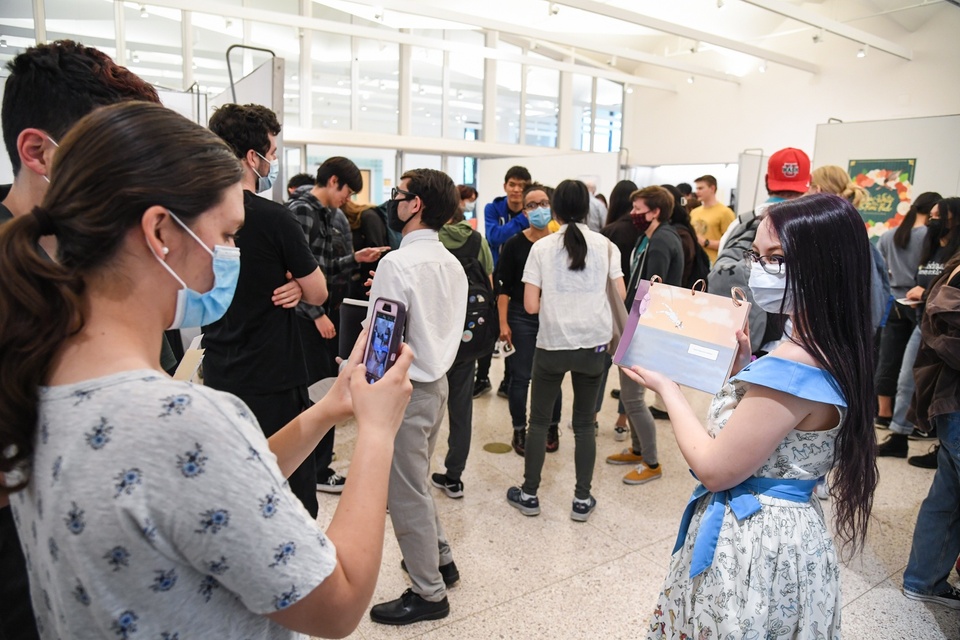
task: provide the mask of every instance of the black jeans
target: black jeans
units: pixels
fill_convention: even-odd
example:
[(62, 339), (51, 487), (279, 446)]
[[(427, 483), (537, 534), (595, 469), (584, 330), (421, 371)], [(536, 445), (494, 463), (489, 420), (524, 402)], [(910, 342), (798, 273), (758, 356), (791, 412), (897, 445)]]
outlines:
[(446, 374), (448, 385), (448, 397), (447, 406), (449, 422), (448, 449), (445, 459), (445, 474), (451, 481), (459, 481), (464, 470), (469, 451), (472, 434), (473, 385), (475, 361), (467, 361), (462, 363), (455, 363)]
[(575, 473), (576, 477), (575, 498), (584, 500), (589, 498), (596, 455), (596, 401), (603, 369), (606, 361), (606, 350), (600, 351), (595, 348), (555, 351), (549, 351), (537, 348), (534, 358), (531, 392), (531, 414), (525, 450), (525, 477), (522, 489), (527, 494), (536, 495), (540, 484), (545, 454), (546, 437), (551, 410), (556, 400), (564, 375), (570, 371), (574, 395), (572, 420), (575, 442)]
[(916, 314), (915, 310), (895, 302), (881, 333), (880, 345), (875, 374), (876, 395), (894, 397), (897, 391), (897, 382), (906, 346), (916, 325)]
[(24, 557), (13, 518), (11, 507), (0, 508), (0, 640), (33, 640), (39, 638), (33, 613), (26, 566)]
[[(320, 335), (313, 320), (297, 315), (297, 322), (300, 329), (304, 358), (308, 376), (307, 387), (322, 379), (337, 376), (338, 368), (336, 360), (339, 350), (339, 338), (326, 339)], [(333, 457), (335, 441), (335, 428), (331, 428), (315, 449), (313, 454), (317, 483), (325, 483), (334, 472), (330, 467)], [(339, 331), (339, 310), (333, 310), (329, 315), (330, 320)]]
[[(511, 330), (515, 353), (505, 360), (511, 364), (512, 375), (508, 387), (508, 400), (512, 423), (514, 430), (526, 429), (527, 423), (527, 408), (528, 392), (531, 379), (539, 322), (538, 316), (529, 314), (524, 309), (522, 303), (510, 301), (508, 305), (508, 324)], [(558, 392), (554, 407), (550, 425), (558, 426), (561, 416), (562, 394)]]

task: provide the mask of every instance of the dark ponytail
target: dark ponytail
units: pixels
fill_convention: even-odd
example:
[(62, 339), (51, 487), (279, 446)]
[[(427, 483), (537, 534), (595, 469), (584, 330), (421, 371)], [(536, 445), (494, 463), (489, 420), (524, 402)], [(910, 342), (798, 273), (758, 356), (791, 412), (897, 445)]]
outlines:
[[(0, 273), (4, 274), (5, 285), (0, 290), (0, 317), (5, 319), (0, 341), (0, 385), (3, 389), (4, 401), (0, 403), (0, 442), (4, 448), (0, 459), (0, 472), (5, 474), (4, 492), (22, 489), (27, 483), (26, 466), (33, 453), (35, 428), (23, 429), (28, 425), (36, 425), (38, 396), (37, 389), (47, 376), (53, 358), (63, 341), (81, 329), (80, 296), (84, 288), (83, 280), (41, 254), (38, 245), (41, 235), (41, 223), (36, 215), (25, 215), (7, 223), (0, 231)], [(21, 471), (18, 477), (9, 476), (10, 471)]]
[(564, 235), (564, 247), (570, 258), (570, 269), (574, 271), (584, 270), (586, 266), (587, 246), (586, 240), (582, 232), (576, 224), (584, 220), (589, 211), (589, 202), (590, 194), (585, 184), (577, 180), (564, 180), (555, 189), (552, 199), (553, 212), (559, 220), (567, 225)]
[[(52, 179), (42, 206), (0, 227), (0, 391), (0, 472), (5, 475), (0, 494), (19, 490), (27, 486), (37, 427), (39, 386), (44, 385), (65, 341), (83, 329), (85, 280), (89, 277), (103, 277), (112, 267), (129, 231), (140, 224), (145, 211), (156, 204), (173, 211), (187, 223), (222, 200), (226, 189), (239, 183), (243, 171), (230, 149), (210, 131), (159, 105), (141, 102), (128, 102), (98, 109), (78, 122), (61, 142), (52, 167)], [(37, 243), (44, 234), (57, 236), (57, 262), (42, 255)]]

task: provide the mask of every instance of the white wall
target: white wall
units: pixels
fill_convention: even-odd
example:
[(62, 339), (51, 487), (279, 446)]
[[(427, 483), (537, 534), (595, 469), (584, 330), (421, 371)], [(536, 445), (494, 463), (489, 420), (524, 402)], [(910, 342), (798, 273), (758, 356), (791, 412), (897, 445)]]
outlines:
[[(765, 75), (754, 71), (742, 78), (740, 85), (702, 78), (689, 85), (681, 74), (642, 65), (639, 72), (678, 84), (678, 93), (639, 88), (626, 96), (623, 146), (630, 150), (630, 165), (736, 162), (740, 150), (760, 147), (767, 153), (789, 146), (799, 147), (812, 156), (817, 125), (832, 117), (847, 121), (856, 121), (952, 114), (960, 109), (960, 10), (945, 2), (927, 10), (932, 18), (910, 33), (892, 21), (894, 16), (855, 21), (851, 24), (912, 48), (914, 56), (911, 62), (877, 51), (870, 51), (864, 59), (855, 58), (859, 44), (828, 34), (822, 44), (812, 44), (813, 29), (805, 29), (771, 43), (757, 41), (762, 46), (770, 46), (820, 65), (822, 73), (814, 75), (769, 63)], [(781, 31), (797, 30), (798, 22), (784, 21)]]

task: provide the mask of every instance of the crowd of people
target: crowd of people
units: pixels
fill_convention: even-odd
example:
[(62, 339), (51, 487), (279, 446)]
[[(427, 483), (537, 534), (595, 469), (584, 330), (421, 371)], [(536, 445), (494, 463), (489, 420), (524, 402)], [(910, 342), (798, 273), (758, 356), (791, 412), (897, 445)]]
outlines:
[[(631, 445), (605, 461), (630, 467), (622, 482), (637, 486), (663, 478), (655, 420), (668, 421), (697, 484), (685, 510), (659, 601), (645, 630), (648, 637), (840, 637), (840, 562), (864, 544), (878, 477), (877, 456), (905, 457), (909, 437), (937, 437), (941, 444), (916, 464), (937, 469), (920, 512), (903, 586), (906, 597), (960, 609), (960, 593), (947, 579), (960, 552), (960, 199), (927, 192), (914, 199), (906, 216), (873, 247), (856, 206), (863, 193), (840, 166), (812, 167), (804, 151), (788, 147), (771, 155), (766, 174), (767, 202), (739, 216), (719, 201), (717, 180), (706, 174), (689, 185), (616, 184), (605, 202), (593, 185), (572, 178), (548, 187), (517, 165), (504, 176), (504, 194), (485, 206), (483, 235), (463, 219), (480, 201), (476, 189), (429, 168), (405, 171), (385, 204), (360, 206), (350, 199), (365, 186), (358, 166), (346, 157), (327, 158), (316, 172), (291, 178), (284, 205), (259, 195), (275, 186), (281, 126), (272, 110), (258, 105), (222, 105), (204, 128), (163, 107), (153, 88), (94, 48), (61, 40), (29, 49), (10, 62), (2, 109), (3, 138), (16, 177), (0, 194), (0, 480), (0, 638), (121, 637), (343, 637), (367, 614), (377, 624), (402, 625), (449, 616), (448, 589), (461, 579), (431, 488), (455, 500), (464, 496), (474, 399), (493, 390), (488, 373), (498, 338), (505, 356), (503, 395), (513, 451), (523, 457), (523, 481), (506, 489), (506, 502), (525, 516), (537, 516), (544, 458), (560, 448), (561, 382), (570, 373), (575, 470), (570, 519), (584, 523), (599, 506), (592, 488), (615, 317), (630, 309), (643, 280), (724, 293), (738, 286), (752, 304), (729, 379), (716, 393), (703, 425), (678, 385), (656, 370), (618, 367), (619, 417), (612, 436)], [(406, 310), (404, 341), (394, 364), (371, 383), (363, 362), (366, 328), (352, 346), (339, 341), (346, 299), (399, 301)], [(411, 584), (398, 598), (370, 606), (381, 563), (387, 513)], [(203, 385), (171, 379), (180, 328), (203, 330)], [(333, 470), (335, 426), (353, 418), (358, 428), (348, 476)], [(327, 531), (317, 527), (317, 491), (340, 495)], [(430, 469), (445, 415), (449, 428), (443, 474)], [(817, 499), (833, 499), (833, 533)], [(891, 429), (878, 448), (875, 425)]]

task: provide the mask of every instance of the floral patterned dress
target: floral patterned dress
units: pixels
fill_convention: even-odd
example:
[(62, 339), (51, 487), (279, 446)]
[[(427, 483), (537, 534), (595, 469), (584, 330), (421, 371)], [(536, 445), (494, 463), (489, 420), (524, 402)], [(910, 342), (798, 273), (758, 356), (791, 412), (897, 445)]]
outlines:
[[(797, 502), (755, 493), (761, 509), (739, 521), (729, 504), (725, 506), (713, 562), (704, 571), (690, 578), (696, 538), (712, 494), (699, 498), (686, 536), (673, 555), (665, 583), (648, 630), (647, 639), (738, 640), (804, 638), (815, 639), (840, 639), (840, 605), (839, 562), (817, 498)], [(813, 481), (829, 472), (833, 462), (834, 446), (846, 404), (833, 377), (825, 370), (767, 355), (746, 367), (714, 397), (708, 418), (708, 432), (714, 437), (724, 426), (752, 383), (808, 399), (836, 405), (841, 419), (832, 430), (815, 432), (791, 431), (753, 477)]]

